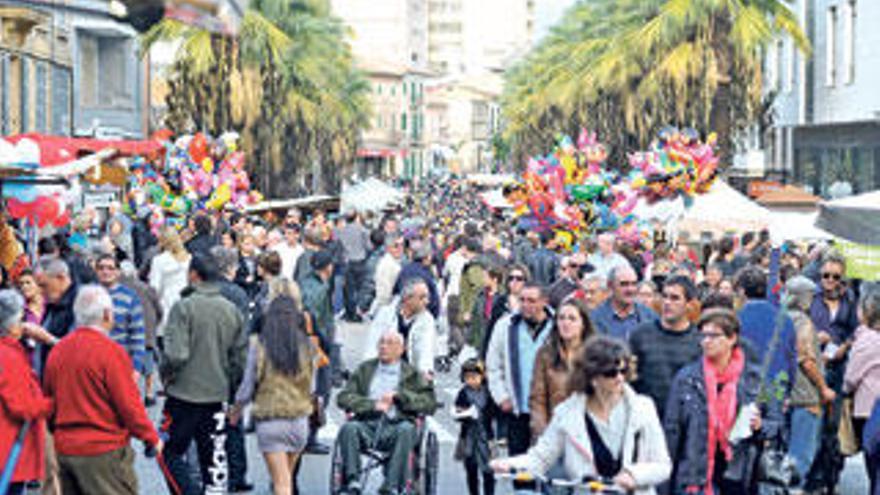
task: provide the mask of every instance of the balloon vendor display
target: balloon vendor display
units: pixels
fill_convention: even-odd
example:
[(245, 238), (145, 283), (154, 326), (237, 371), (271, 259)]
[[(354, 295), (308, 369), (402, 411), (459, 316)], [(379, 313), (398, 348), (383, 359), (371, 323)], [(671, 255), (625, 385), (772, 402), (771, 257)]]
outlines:
[(225, 208), (241, 208), (262, 201), (262, 194), (253, 190), (245, 168), (246, 160), (244, 153), (238, 149), (238, 134), (226, 133), (215, 139), (200, 133), (180, 137), (172, 142), (170, 132), (158, 135), (165, 140), (165, 154), (160, 157), (135, 157), (130, 166), (128, 205), (132, 212), (144, 211), (145, 206), (151, 213), (151, 224), (155, 227), (165, 224), (168, 216), (183, 216), (198, 210), (221, 210)]
[(512, 206), (521, 228), (543, 232), (552, 232), (561, 244), (570, 248), (575, 239), (594, 231), (612, 231), (625, 240), (636, 242), (650, 233), (652, 227), (632, 213), (640, 201), (654, 202), (683, 196), (686, 204), (690, 204), (694, 195), (706, 193), (715, 179), (719, 160), (715, 152), (717, 139), (713, 133), (703, 142), (698, 132), (692, 129), (679, 130), (670, 126), (660, 132), (649, 150), (630, 153), (626, 166), (612, 169), (606, 166), (607, 150), (594, 134), (583, 129), (575, 142), (570, 136), (562, 136), (550, 154), (529, 159), (525, 171), (516, 183), (506, 185), (502, 193)]

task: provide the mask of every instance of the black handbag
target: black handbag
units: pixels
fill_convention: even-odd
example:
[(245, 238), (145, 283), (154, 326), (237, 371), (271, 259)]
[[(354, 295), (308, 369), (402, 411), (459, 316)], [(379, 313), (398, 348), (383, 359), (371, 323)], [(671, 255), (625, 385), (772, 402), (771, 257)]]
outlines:
[(758, 463), (758, 477), (759, 483), (767, 484), (779, 487), (790, 487), (795, 486), (800, 482), (800, 477), (793, 460), (785, 451), (775, 448), (765, 448), (761, 454)]

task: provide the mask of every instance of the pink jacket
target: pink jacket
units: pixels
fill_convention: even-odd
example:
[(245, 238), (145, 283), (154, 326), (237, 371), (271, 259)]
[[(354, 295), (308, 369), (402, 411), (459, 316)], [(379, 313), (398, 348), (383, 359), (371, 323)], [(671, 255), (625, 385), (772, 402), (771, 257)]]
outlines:
[(850, 353), (844, 380), (844, 393), (854, 393), (854, 417), (861, 418), (866, 418), (870, 416), (875, 401), (880, 395), (880, 345), (880, 330), (872, 329), (861, 325), (856, 331), (853, 346)]

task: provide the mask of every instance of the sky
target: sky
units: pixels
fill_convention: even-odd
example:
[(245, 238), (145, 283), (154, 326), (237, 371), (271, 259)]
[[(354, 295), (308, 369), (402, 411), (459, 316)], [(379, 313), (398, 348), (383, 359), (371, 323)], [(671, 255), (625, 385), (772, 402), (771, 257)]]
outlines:
[(557, 23), (567, 8), (575, 3), (577, 0), (536, 0), (536, 38), (540, 39), (549, 32), (550, 27)]

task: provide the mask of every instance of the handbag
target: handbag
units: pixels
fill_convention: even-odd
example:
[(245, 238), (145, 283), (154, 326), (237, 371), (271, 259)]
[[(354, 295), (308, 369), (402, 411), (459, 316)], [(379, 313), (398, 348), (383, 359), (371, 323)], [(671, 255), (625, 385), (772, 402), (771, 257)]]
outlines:
[(839, 451), (845, 456), (851, 456), (857, 454), (860, 449), (859, 442), (856, 437), (853, 425), (853, 399), (850, 397), (845, 397), (842, 402), (842, 406), (838, 430)]

